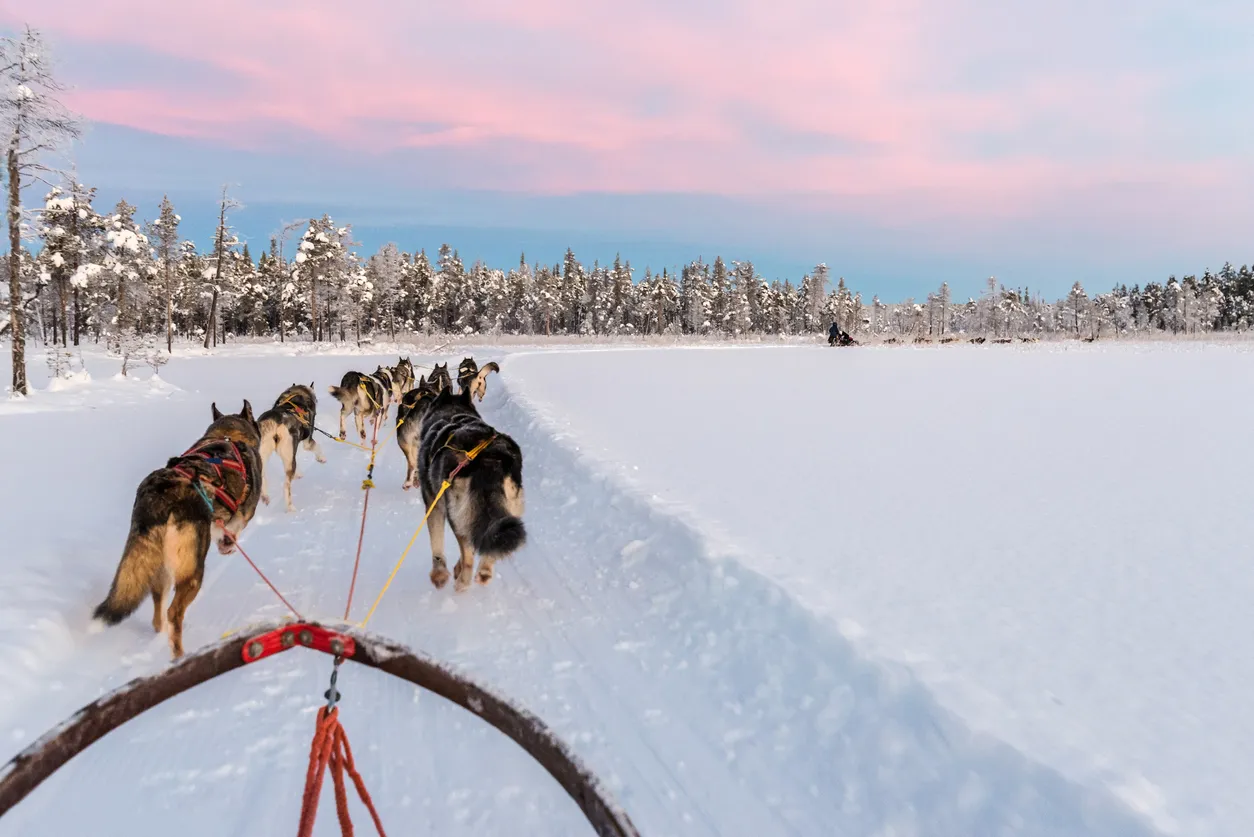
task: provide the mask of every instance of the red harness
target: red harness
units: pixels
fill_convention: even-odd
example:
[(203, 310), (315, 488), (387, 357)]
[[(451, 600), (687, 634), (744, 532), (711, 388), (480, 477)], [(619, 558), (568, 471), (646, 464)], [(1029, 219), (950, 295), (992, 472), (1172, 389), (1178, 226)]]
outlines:
[[(204, 441), (182, 454), (180, 458), (197, 458), (202, 460), (213, 468), (218, 480), (216, 483), (207, 476), (194, 474), (180, 465), (170, 469), (194, 484), (199, 482), (213, 488), (215, 496), (233, 515), (249, 491), (246, 467), (235, 443), (229, 439)], [(223, 467), (236, 471), (244, 478), (244, 493), (237, 502), (225, 489), (225, 479), (222, 471)], [(206, 452), (204, 448), (224, 443), (229, 445), (233, 459), (213, 455)]]

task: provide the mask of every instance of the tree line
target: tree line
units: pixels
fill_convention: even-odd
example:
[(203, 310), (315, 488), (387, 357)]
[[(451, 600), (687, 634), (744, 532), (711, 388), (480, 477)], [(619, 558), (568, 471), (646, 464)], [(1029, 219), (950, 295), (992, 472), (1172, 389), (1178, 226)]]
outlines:
[[(476, 262), (468, 266), (447, 243), (433, 255), (389, 245), (363, 256), (349, 226), (325, 215), (287, 224), (257, 254), (234, 233), (230, 214), (240, 206), (223, 188), (213, 240), (201, 248), (180, 233), (181, 218), (167, 197), (146, 223), (125, 199), (108, 209), (97, 207), (95, 189), (45, 168), (41, 161), (80, 130), (74, 118), (60, 105), (39, 35), (27, 30), (22, 37), (0, 40), (0, 130), (7, 143), (9, 257), (0, 268), (9, 281), (0, 327), (13, 348), (13, 392), (26, 392), (24, 346), (27, 333), (51, 347), (102, 343), (126, 361), (173, 352), (176, 340), (196, 339), (206, 347), (242, 338), (354, 342), (381, 334), (397, 340), (415, 334), (620, 335), (800, 335), (824, 332), (833, 321), (859, 340), (947, 340), (962, 336), (1001, 340), (1058, 336), (1089, 339), (1153, 332), (1186, 333), (1248, 329), (1254, 320), (1254, 274), (1245, 266), (1111, 290), (1091, 298), (1078, 281), (1064, 298), (1053, 300), (989, 280), (982, 295), (956, 302), (945, 283), (923, 300), (867, 300), (820, 264), (798, 281), (765, 279), (749, 261), (696, 260), (675, 270), (636, 272), (627, 260), (585, 265), (569, 250), (558, 264), (520, 262), (506, 269)], [(43, 200), (26, 207), (21, 194), (44, 182)]]

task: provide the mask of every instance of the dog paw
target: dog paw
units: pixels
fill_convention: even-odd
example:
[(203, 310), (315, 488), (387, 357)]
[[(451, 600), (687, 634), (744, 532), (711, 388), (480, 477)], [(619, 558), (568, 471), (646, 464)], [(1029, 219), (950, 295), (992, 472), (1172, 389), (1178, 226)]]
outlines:
[(433, 584), (437, 588), (443, 588), (448, 582), (450, 575), (446, 566), (442, 562), (434, 566), (430, 574), (430, 578)]
[(221, 555), (230, 555), (236, 550), (232, 541), (224, 538), (218, 541), (218, 550)]
[(286, 506), (286, 513), (292, 513), (296, 512), (296, 508), (293, 504), (289, 503)]
[(325, 464), (327, 463), (327, 459), (324, 457), (319, 456), (315, 458), (318, 463)]
[(412, 481), (407, 481), (402, 485), (402, 489), (406, 491), (410, 490), (413, 486)]
[(263, 504), (268, 505), (270, 504), (270, 497), (266, 494), (262, 494), (260, 499)]
[(455, 585), (455, 590), (459, 592), (464, 591), (470, 588), (472, 582), (473, 566), (469, 564), (466, 564), (459, 560), (454, 569)]
[(480, 567), (476, 575), (476, 579), (479, 584), (486, 585), (492, 580), (494, 573), (492, 567)]

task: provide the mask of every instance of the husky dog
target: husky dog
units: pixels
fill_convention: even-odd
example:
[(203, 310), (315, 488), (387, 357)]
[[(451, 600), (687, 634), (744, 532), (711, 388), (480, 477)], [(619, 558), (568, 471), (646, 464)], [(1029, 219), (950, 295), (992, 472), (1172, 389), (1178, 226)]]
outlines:
[(470, 390), (474, 398), (481, 401), (486, 393), (486, 376), (493, 371), (499, 373), (499, 366), (494, 362), (489, 362), (480, 370), (472, 357), (463, 358), (458, 370), (458, 383), (461, 391)]
[(396, 440), (407, 460), (406, 479), (402, 486), (404, 490), (409, 490), (415, 482), (422, 419), (427, 409), (439, 393), (436, 384), (423, 377), (419, 379), (417, 387), (406, 392), (398, 405)]
[(452, 381), (448, 371), (448, 364), (434, 365), (431, 375), (427, 377), (430, 382), (435, 385), (438, 391), (443, 391), (452, 387)]
[[(213, 421), (198, 442), (180, 456), (169, 459), (164, 467), (147, 475), (137, 489), (126, 545), (106, 599), (93, 612), (99, 626), (116, 624), (136, 611), (145, 595), (151, 595), (154, 607), (152, 624), (155, 631), (167, 629), (173, 658), (183, 655), (182, 632), (185, 611), (200, 590), (214, 526), (222, 529), (217, 548), (222, 555), (233, 553), (235, 539), (253, 517), (260, 497), (256, 488), (261, 470), (260, 431), (247, 399), (240, 413), (225, 416), (213, 405)], [(165, 595), (172, 581), (175, 594), (167, 612), (163, 614)]]
[(392, 368), (394, 378), (396, 385), (396, 390), (398, 401), (401, 393), (405, 393), (414, 387), (415, 383), (415, 375), (414, 368), (411, 361), (408, 357), (402, 357), (398, 359), (398, 364)]
[(262, 464), (261, 479), (261, 501), (268, 505), (270, 501), (265, 476), (265, 466), (272, 452), (277, 451), (285, 470), (284, 493), (287, 511), (294, 511), (291, 493), (291, 480), (301, 478), (297, 472), (296, 455), (298, 443), (303, 443), (305, 449), (314, 452), (318, 462), (325, 463), (325, 459), (314, 435), (316, 415), (316, 400), (312, 381), (309, 386), (294, 384), (288, 388), (277, 398), (273, 407), (262, 414), (258, 419), (261, 437), (260, 458)]
[(366, 439), (364, 420), (368, 414), (374, 422), (380, 421), (386, 414), (394, 395), (394, 382), (390, 372), (380, 367), (372, 374), (350, 371), (343, 376), (340, 386), (330, 385), (328, 390), (341, 404), (339, 423), (339, 439), (344, 440), (346, 436), (345, 419), (350, 414), (354, 416), (356, 428), (362, 440)]
[[(431, 581), (438, 589), (448, 582), (449, 574), (444, 555), (444, 532), (446, 518), (459, 543), (461, 556), (454, 569), (455, 588), (460, 591), (470, 587), (476, 552), (481, 556), (476, 580), (485, 585), (492, 579), (494, 561), (512, 553), (524, 544), (527, 535), (521, 517), (524, 511), (521, 451), (514, 440), (485, 423), (474, 408), (469, 391), (454, 395), (451, 390), (442, 391), (425, 407), (421, 420), (417, 473), (424, 504), (431, 506), (445, 481), (453, 484), (433, 506), (428, 524), (432, 553)], [(477, 450), (478, 454), (472, 460), (469, 454)]]

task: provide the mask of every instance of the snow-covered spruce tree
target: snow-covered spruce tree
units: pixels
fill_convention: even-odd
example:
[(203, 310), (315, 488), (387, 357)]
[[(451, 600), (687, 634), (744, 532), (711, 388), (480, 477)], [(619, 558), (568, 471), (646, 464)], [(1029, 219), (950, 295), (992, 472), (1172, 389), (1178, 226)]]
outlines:
[(396, 340), (396, 312), (401, 291), (404, 259), (395, 244), (389, 242), (367, 261), (366, 272), (373, 289), (373, 296), (378, 306), (377, 311), (379, 326), (386, 328), (392, 340)]
[(149, 225), (149, 237), (155, 248), (155, 265), (158, 273), (161, 296), (164, 302), (167, 352), (172, 354), (173, 332), (173, 314), (178, 260), (180, 253), (180, 241), (178, 229), (181, 219), (167, 196), (163, 196), (159, 212), (159, 217)]
[(114, 288), (112, 321), (109, 325), (109, 348), (123, 359), (122, 374), (127, 375), (130, 359), (144, 354), (144, 312), (150, 296), (150, 281), (157, 271), (151, 260), (148, 238), (140, 230), (134, 218), (135, 207), (122, 199), (105, 221), (105, 247), (103, 264), (108, 286)]
[(347, 235), (347, 229), (336, 226), (329, 216), (324, 214), (320, 219), (311, 219), (300, 241), (293, 263), (292, 274), (298, 286), (308, 293), (312, 335), (315, 342), (331, 337), (331, 325), (326, 308), (328, 303), (340, 299), (344, 285), (346, 253), (343, 240)]
[(804, 306), (802, 330), (806, 332), (818, 332), (826, 329), (827, 323), (823, 322), (824, 318), (823, 311), (825, 306), (827, 294), (827, 286), (829, 282), (829, 270), (827, 264), (819, 263), (814, 269), (810, 275), (803, 280), (802, 294), (804, 298)]
[(208, 313), (206, 320), (203, 348), (208, 349), (212, 340), (213, 345), (217, 345), (218, 312), (219, 298), (229, 275), (231, 260), (229, 253), (239, 242), (228, 222), (228, 213), (242, 207), (241, 203), (229, 197), (228, 188), (225, 184), (222, 189), (219, 207), (219, 215), (214, 237), (213, 272), (211, 277), (206, 277), (207, 291), (210, 298)]
[(41, 244), (40, 263), (49, 275), (54, 302), (50, 310), (54, 341), (59, 327), (60, 341), (63, 346), (69, 346), (72, 298), (73, 302), (73, 343), (78, 345), (81, 326), (81, 303), (78, 290), (70, 281), (82, 266), (96, 260), (103, 244), (104, 222), (91, 206), (95, 191), (73, 181), (65, 191), (55, 187), (46, 196), (40, 227)]
[(27, 27), (20, 36), (0, 38), (0, 136), (5, 144), (5, 176), (7, 180), (7, 216), (9, 239), (9, 324), (12, 366), (12, 394), (28, 394), (25, 353), (26, 303), (23, 286), (22, 237), (22, 185), (49, 170), (43, 160), (53, 152), (79, 136), (78, 120), (64, 108), (57, 96), (65, 89), (54, 76), (49, 50), (38, 32)]

